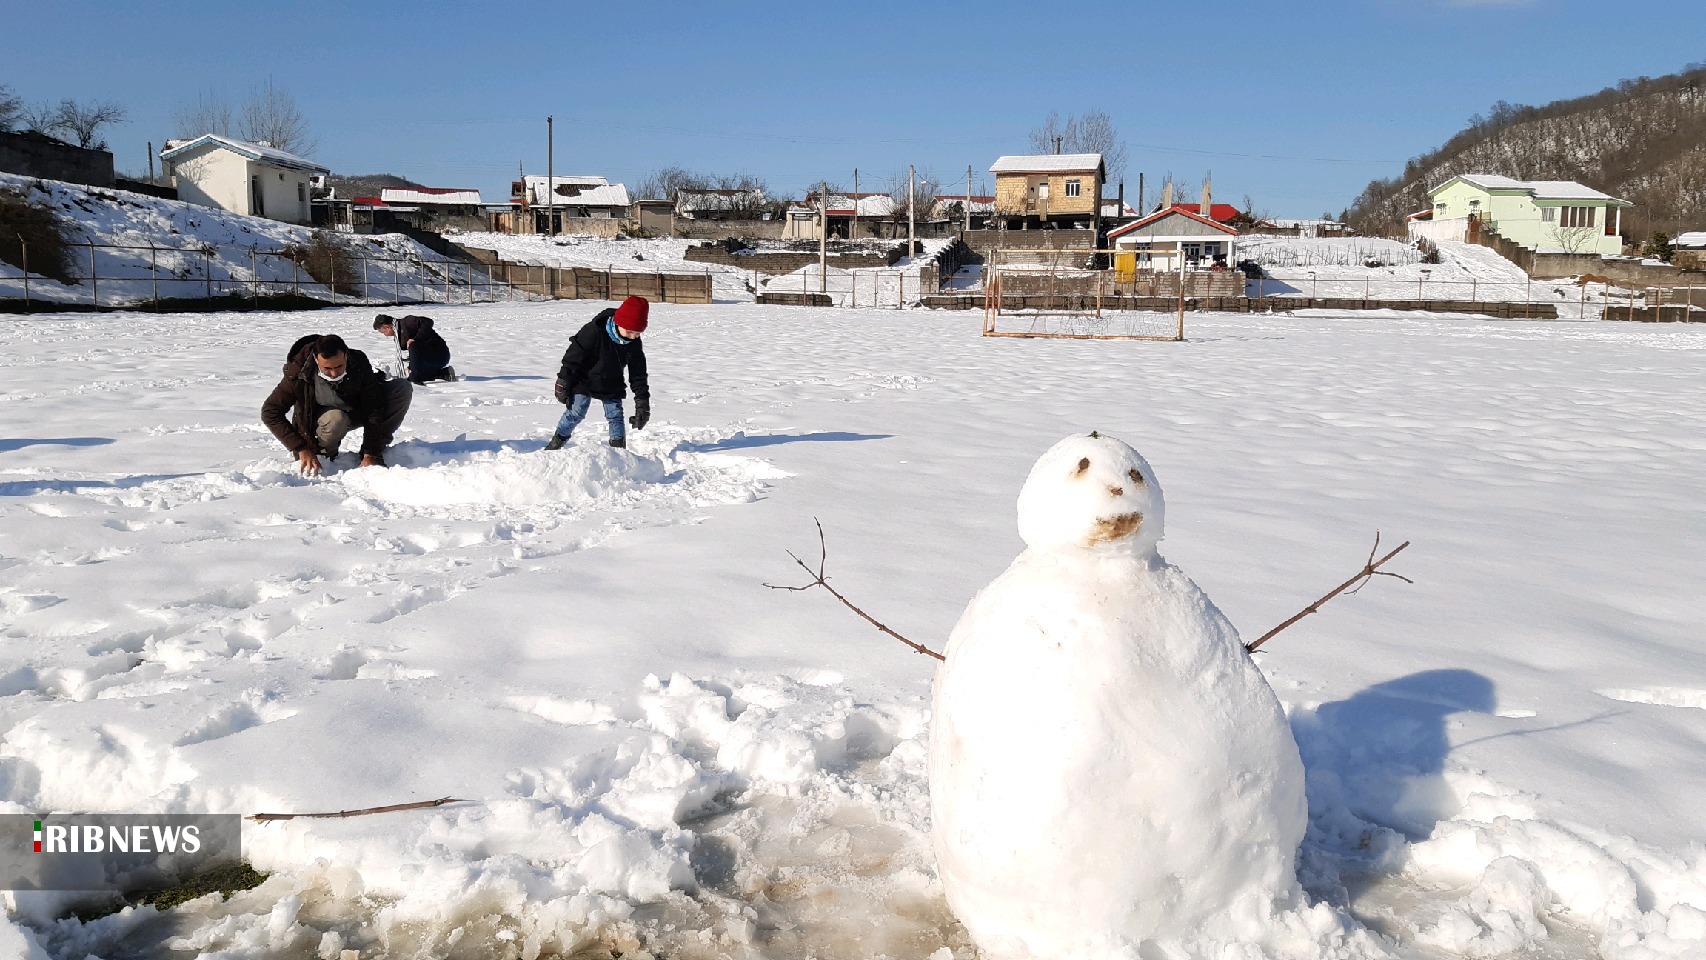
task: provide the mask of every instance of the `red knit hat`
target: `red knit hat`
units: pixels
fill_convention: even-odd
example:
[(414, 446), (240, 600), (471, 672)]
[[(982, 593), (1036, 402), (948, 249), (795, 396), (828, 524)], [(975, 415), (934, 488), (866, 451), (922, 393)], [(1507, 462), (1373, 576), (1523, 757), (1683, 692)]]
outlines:
[(617, 308), (614, 317), (615, 325), (622, 329), (638, 333), (644, 331), (648, 324), (649, 303), (644, 297), (630, 296)]

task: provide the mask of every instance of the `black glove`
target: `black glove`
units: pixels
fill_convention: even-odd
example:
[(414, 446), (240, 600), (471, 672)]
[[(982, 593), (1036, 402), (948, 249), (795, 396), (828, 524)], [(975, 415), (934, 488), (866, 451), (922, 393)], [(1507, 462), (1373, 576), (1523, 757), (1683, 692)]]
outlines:
[(650, 415), (650, 409), (649, 398), (637, 398), (635, 400), (635, 414), (629, 418), (629, 422), (636, 430), (644, 428), (649, 421)]
[(572, 401), (572, 393), (570, 392), (569, 385), (565, 379), (560, 376), (556, 380), (554, 386), (554, 396), (557, 402), (567, 405)]

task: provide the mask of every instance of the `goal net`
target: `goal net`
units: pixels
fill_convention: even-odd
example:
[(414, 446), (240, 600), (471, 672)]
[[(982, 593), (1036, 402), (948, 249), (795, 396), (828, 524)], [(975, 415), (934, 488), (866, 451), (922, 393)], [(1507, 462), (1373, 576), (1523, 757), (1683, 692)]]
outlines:
[(998, 249), (991, 252), (985, 283), (985, 335), (1090, 339), (1182, 340), (1183, 334), (1182, 286), (1189, 292), (1190, 272), (1169, 259), (1141, 249), (1101, 250), (1079, 249)]

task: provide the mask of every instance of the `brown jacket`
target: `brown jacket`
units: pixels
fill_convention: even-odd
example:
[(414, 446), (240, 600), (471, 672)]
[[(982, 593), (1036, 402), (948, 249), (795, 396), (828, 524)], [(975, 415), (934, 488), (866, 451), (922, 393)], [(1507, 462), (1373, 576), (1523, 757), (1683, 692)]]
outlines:
[[(326, 410), (316, 401), (313, 377), (319, 375), (313, 352), (314, 342), (306, 337), (282, 368), (282, 378), (263, 404), (261, 413), (263, 422), (294, 456), (305, 450), (316, 451), (315, 429), (319, 416)], [(371, 428), (382, 418), (383, 404), (382, 380), (362, 351), (351, 349), (347, 351), (347, 373), (345, 379), (331, 387), (349, 406), (351, 419), (364, 430), (361, 452), (364, 456), (383, 456), (384, 448), (380, 431)]]

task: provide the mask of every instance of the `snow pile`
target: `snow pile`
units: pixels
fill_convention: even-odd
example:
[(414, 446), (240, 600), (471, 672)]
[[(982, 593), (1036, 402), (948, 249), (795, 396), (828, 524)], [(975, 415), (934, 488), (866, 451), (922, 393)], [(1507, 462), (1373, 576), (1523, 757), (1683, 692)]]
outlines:
[(1278, 909), (1303, 907), (1294, 864), (1306, 821), (1303, 767), (1278, 700), (1243, 648), (1236, 631), (1187, 576), (1158, 557), (1163, 501), (1151, 467), (1131, 447), (1109, 437), (1072, 436), (1056, 444), (1037, 461), (1018, 497), (1019, 527), (1028, 549), (971, 603), (955, 628), (936, 682), (930, 773), (934, 842), (946, 898), (988, 957), (1037, 958), (1133, 955), (1144, 942), (1191, 941), (1196, 952), (1215, 942), (1256, 943), (1269, 939)]
[[(285, 294), (294, 292), (328, 301), (363, 302), (467, 300), (468, 268), (400, 234), (366, 236), (338, 235), (364, 272), (345, 281), (366, 283), (371, 289), (360, 298), (334, 293), (281, 254), (286, 247), (311, 243), (315, 229), (131, 192), (0, 173), (0, 189), (21, 192), (30, 202), (51, 208), (70, 229), (71, 273), (82, 282), (69, 286), (31, 273), (29, 291), (31, 300), (89, 304), (97, 293), (102, 306), (149, 302), (157, 295), (162, 299)], [(0, 298), (24, 298), (23, 272), (12, 264), (0, 263)], [(99, 290), (87, 280), (90, 264), (87, 243), (92, 243)], [(481, 290), (478, 296), (489, 300), (491, 291)], [(446, 283), (462, 292), (447, 292)]]

